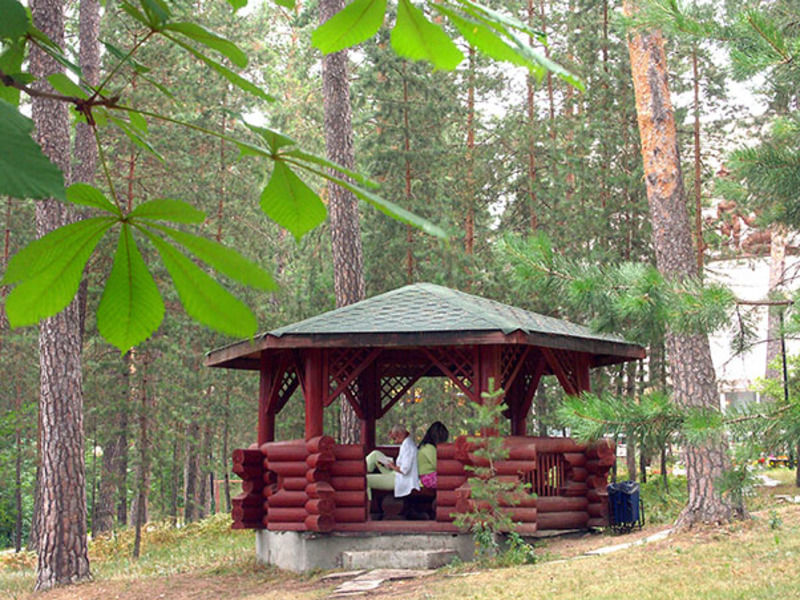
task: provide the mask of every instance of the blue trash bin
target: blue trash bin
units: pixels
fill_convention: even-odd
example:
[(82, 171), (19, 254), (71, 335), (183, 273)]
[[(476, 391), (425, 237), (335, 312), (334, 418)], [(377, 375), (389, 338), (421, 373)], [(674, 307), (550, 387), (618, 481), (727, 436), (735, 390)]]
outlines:
[(634, 481), (625, 481), (607, 485), (609, 508), (609, 515), (611, 523), (611, 527), (616, 530), (624, 531), (628, 531), (636, 526), (640, 527), (643, 525), (640, 512), (640, 493), (639, 484)]

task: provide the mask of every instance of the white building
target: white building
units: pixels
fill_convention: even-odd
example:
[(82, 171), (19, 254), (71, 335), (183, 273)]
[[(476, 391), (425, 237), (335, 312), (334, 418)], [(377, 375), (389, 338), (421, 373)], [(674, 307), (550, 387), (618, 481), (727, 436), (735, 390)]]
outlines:
[[(732, 348), (732, 329), (718, 331), (709, 336), (713, 361), (718, 381), (722, 409), (729, 405), (750, 402), (758, 399), (752, 387), (756, 379), (764, 377), (766, 372), (767, 306), (740, 306), (740, 313), (749, 317), (756, 332), (757, 343), (745, 353), (737, 355)], [(708, 264), (705, 272), (708, 280), (718, 282), (730, 288), (739, 300), (762, 301), (767, 299), (769, 287), (769, 255), (760, 257), (714, 261)], [(785, 272), (789, 275), (800, 272), (800, 257), (786, 255)], [(786, 339), (787, 355), (800, 353), (800, 342)], [(787, 277), (789, 289), (797, 289), (800, 285), (796, 278)], [(731, 327), (736, 328), (735, 321)]]

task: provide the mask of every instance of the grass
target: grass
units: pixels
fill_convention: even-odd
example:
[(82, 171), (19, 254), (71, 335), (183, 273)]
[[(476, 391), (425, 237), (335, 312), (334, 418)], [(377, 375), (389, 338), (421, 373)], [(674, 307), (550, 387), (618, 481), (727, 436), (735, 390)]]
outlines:
[[(775, 494), (797, 495), (793, 469), (765, 470), (764, 474), (782, 483), (774, 488), (759, 488), (749, 504), (755, 518), (720, 528), (703, 528), (605, 556), (576, 558), (591, 548), (622, 543), (642, 534), (618, 536), (598, 535), (548, 540), (536, 548), (539, 561), (535, 565), (489, 569), (469, 564), (443, 570), (424, 580), (386, 584), (369, 597), (451, 600), (489, 599), (506, 600), (539, 596), (551, 599), (593, 598), (599, 600), (633, 596), (640, 600), (692, 598), (697, 600), (736, 599), (800, 598), (800, 572), (795, 566), (800, 558), (800, 507), (776, 502)], [(154, 598), (209, 600), (224, 597), (232, 600), (319, 599), (330, 593), (333, 584), (321, 580), (318, 574), (299, 576), (255, 565), (252, 532), (231, 531), (228, 515), (218, 515), (199, 523), (178, 529), (154, 523), (145, 530), (140, 560), (130, 560), (134, 532), (128, 530), (89, 545), (94, 583), (49, 592), (47, 600), (118, 598), (125, 600), (149, 600)], [(35, 555), (0, 554), (0, 599), (33, 600)], [(669, 523), (681, 508), (681, 500), (664, 494), (657, 477), (641, 487), (651, 531), (658, 529), (653, 520)], [(679, 480), (670, 480), (671, 491), (683, 489)]]
[(434, 598), (438, 600), (464, 600), (490, 598), (501, 600), (532, 597), (531, 591), (550, 600), (584, 598), (616, 600), (621, 597), (633, 597), (639, 600), (662, 600), (691, 598), (695, 600), (799, 598), (800, 594), (800, 573), (795, 569), (800, 552), (800, 513), (794, 508), (786, 507), (778, 510), (784, 524), (778, 529), (771, 529), (765, 518), (723, 528), (699, 530), (669, 538), (665, 541), (632, 548), (618, 553), (578, 560), (547, 562), (529, 566), (482, 572), (466, 577), (452, 577), (427, 585), (425, 591), (406, 598)]
[[(92, 573), (95, 580), (139, 580), (156, 577), (169, 577), (187, 573), (205, 573), (223, 576), (246, 572), (267, 574), (268, 569), (258, 569), (254, 561), (252, 532), (230, 530), (230, 517), (226, 514), (218, 514), (203, 521), (180, 528), (175, 528), (166, 523), (151, 523), (144, 529), (139, 560), (131, 558), (134, 541), (134, 530), (126, 529), (109, 537), (99, 538), (90, 542), (89, 551)], [(36, 558), (32, 552), (16, 555), (11, 554), (0, 556), (0, 598), (22, 598), (34, 585)]]

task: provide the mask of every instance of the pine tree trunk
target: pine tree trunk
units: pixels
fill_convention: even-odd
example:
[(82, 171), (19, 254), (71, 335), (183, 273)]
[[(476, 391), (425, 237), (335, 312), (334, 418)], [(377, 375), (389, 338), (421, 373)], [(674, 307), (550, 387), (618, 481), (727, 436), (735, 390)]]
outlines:
[[(666, 61), (661, 34), (657, 31), (631, 32), (628, 40), (644, 166), (644, 171), (657, 267), (667, 281), (678, 281), (698, 276), (681, 170), (675, 121), (669, 93)], [(735, 506), (718, 492), (718, 481), (730, 464), (725, 441), (710, 440), (703, 443), (686, 443), (686, 454), (688, 489), (688, 503), (677, 520), (676, 527), (689, 527), (696, 523), (715, 523), (724, 522), (744, 513), (743, 506)], [(718, 394), (707, 335), (680, 333), (669, 329), (666, 335), (666, 347), (673, 380), (675, 402), (684, 409), (719, 410)], [(634, 10), (632, 2), (625, 2), (625, 12), (630, 16)]]
[(127, 487), (129, 454), (128, 453), (128, 408), (127, 405), (120, 411), (119, 434), (119, 439), (117, 444), (116, 469), (117, 503), (117, 523), (124, 526), (127, 522), (128, 504)]
[(184, 464), (184, 523), (190, 523), (198, 520), (199, 509), (197, 502), (197, 496), (199, 487), (198, 482), (198, 456), (199, 452), (198, 445), (198, 439), (200, 432), (200, 426), (194, 419), (187, 425)]
[[(99, 85), (100, 65), (100, 52), (98, 43), (100, 19), (100, 6), (98, 0), (80, 0), (79, 15), (79, 37), (80, 41), (79, 60), (83, 79), (93, 86)], [(94, 183), (98, 154), (94, 132), (87, 123), (79, 122), (76, 126), (75, 134), (74, 153), (75, 162), (72, 169), (72, 182)]]
[[(100, 479), (92, 529), (95, 536), (113, 530), (115, 513), (119, 517), (114, 505), (119, 503), (120, 497), (126, 502), (127, 482), (127, 414), (130, 370), (129, 363), (130, 357), (127, 353), (121, 362), (118, 371), (119, 383), (117, 389), (124, 390), (116, 401), (112, 401), (113, 411), (104, 427), (103, 450)], [(122, 525), (127, 522), (123, 519), (117, 522)]]
[(226, 461), (229, 461), (229, 439), (230, 417), (230, 393), (227, 391), (224, 409), (223, 440), (222, 459), (224, 478), (225, 512), (230, 513), (232, 508), (231, 499), (230, 472)]
[[(771, 226), (770, 246), (769, 293), (770, 300), (777, 293), (783, 284), (785, 267), (786, 241), (786, 228), (778, 223)], [(769, 306), (768, 313), (767, 340), (765, 374), (766, 379), (782, 380), (782, 370), (773, 368), (769, 365), (781, 355), (781, 341), (780, 312), (785, 310), (785, 306)]]
[[(40, 357), (41, 475), (38, 489), (40, 501), (37, 578), (35, 589), (44, 590), (60, 584), (74, 583), (90, 578), (86, 532), (86, 501), (83, 426), (83, 410), (80, 321), (79, 303), (75, 299), (64, 311), (40, 324), (39, 349)], [(70, 148), (67, 107), (64, 103), (43, 98), (33, 98), (32, 114), (36, 129), (36, 139), (45, 153), (64, 173), (65, 181), (69, 181)], [(31, 4), (34, 25), (59, 46), (64, 48), (64, 29), (63, 4), (61, 0), (35, 0)], [(36, 204), (36, 227), (39, 238), (60, 226), (76, 221), (78, 215), (72, 208), (51, 199)], [(30, 67), (39, 87), (48, 75), (64, 71), (59, 64), (33, 45), (30, 56)]]
[(171, 502), (169, 508), (169, 514), (172, 519), (172, 523), (176, 526), (178, 523), (178, 501), (180, 489), (180, 459), (179, 455), (180, 447), (177, 437), (173, 439), (172, 450), (172, 462), (170, 482), (171, 496)]
[(701, 167), (700, 144), (700, 116), (699, 93), (699, 79), (697, 53), (696, 46), (692, 51), (694, 102), (694, 187), (695, 213), (695, 230), (697, 261), (698, 272), (702, 277), (703, 271), (703, 256), (705, 248), (703, 237), (702, 222)]
[[(533, 75), (529, 74), (527, 78), (527, 98), (526, 107), (527, 111), (528, 143), (528, 189), (529, 211), (529, 227), (531, 232), (537, 231), (538, 225), (536, 183), (537, 176), (536, 165), (536, 150), (534, 130), (534, 125), (536, 120), (535, 103), (535, 84)], [(527, 12), (528, 24), (531, 28), (535, 27), (536, 21), (536, 14), (534, 0), (528, 0)], [(534, 40), (533, 36), (529, 36), (529, 44), (533, 46)]]
[(140, 386), (137, 386), (139, 398), (139, 463), (137, 471), (137, 494), (135, 498), (134, 518), (135, 532), (134, 546), (132, 555), (134, 559), (138, 559), (140, 554), (142, 528), (147, 521), (147, 502), (150, 480), (150, 468), (149, 464), (150, 446), (149, 421), (149, 406), (147, 390), (148, 382), (147, 375), (149, 358), (146, 352), (142, 365), (142, 374)]
[(20, 552), (22, 547), (23, 508), (22, 499), (22, 456), (23, 452), (22, 437), (22, 392), (19, 382), (16, 386), (15, 408), (16, 414), (15, 439), (15, 514), (15, 525), (14, 540), (15, 552)]
[(467, 131), (465, 161), (466, 159), (466, 188), (464, 196), (465, 210), (464, 233), (465, 240), (464, 245), (465, 254), (472, 255), (474, 251), (475, 207), (474, 155), (475, 143), (475, 47), (469, 46), (467, 105), (467, 120), (466, 127)]
[[(635, 482), (638, 478), (636, 456), (636, 448), (638, 440), (634, 436), (631, 430), (626, 431), (626, 464), (628, 472), (628, 479)], [(631, 400), (635, 397), (635, 385), (636, 363), (630, 362), (626, 364), (625, 375), (625, 395)]]
[[(410, 153), (409, 99), (408, 90), (407, 65), (404, 60), (402, 65), (403, 83), (403, 110), (404, 132), (405, 172), (405, 195), (406, 207), (411, 207), (411, 185), (412, 181)], [(414, 268), (414, 233), (412, 225), (406, 225), (406, 284), (412, 284), (414, 280), (413, 276)]]
[[(334, 273), (334, 285), (337, 308), (363, 300), (365, 296), (362, 249), (357, 198), (350, 192), (340, 186), (329, 184), (329, 214)], [(322, 57), (322, 73), (325, 139), (328, 159), (350, 169), (354, 169), (353, 131), (349, 83), (347, 71), (347, 52), (345, 50)], [(347, 400), (343, 395), (340, 404), (340, 442), (345, 443), (358, 443), (360, 439), (360, 421)], [(319, 6), (319, 22), (324, 23), (345, 6), (344, 0), (321, 0)]]

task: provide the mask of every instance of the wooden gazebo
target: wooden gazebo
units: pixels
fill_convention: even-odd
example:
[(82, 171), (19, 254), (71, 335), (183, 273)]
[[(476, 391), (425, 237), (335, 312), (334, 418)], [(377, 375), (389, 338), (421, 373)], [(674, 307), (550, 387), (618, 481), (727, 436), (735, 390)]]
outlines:
[[(376, 446), (375, 425), (421, 377), (446, 377), (469, 399), (479, 402), (491, 379), (505, 390), (510, 423), (509, 460), (498, 465), (498, 473), (520, 477), (532, 485), (532, 499), (510, 509), (522, 532), (607, 525), (606, 477), (615, 457), (610, 443), (587, 446), (566, 438), (526, 437), (526, 419), (541, 376), (554, 374), (568, 395), (590, 390), (590, 368), (644, 358), (644, 349), (613, 335), (595, 334), (585, 327), (432, 284), (414, 284), (209, 352), (206, 366), (254, 370), (260, 373), (257, 440), (250, 448), (235, 450), (233, 470), (243, 478), (243, 493), (234, 499), (233, 527), (285, 531), (455, 531), (452, 514), (470, 506), (466, 467), (474, 458), (463, 437), (437, 447), (439, 485), (436, 494), (436, 521), (370, 521), (366, 489), (364, 456)], [(338, 444), (323, 431), (323, 409), (343, 395), (352, 406), (362, 423), (362, 444)], [(305, 439), (274, 441), (275, 418), (298, 388), (305, 400)]]

